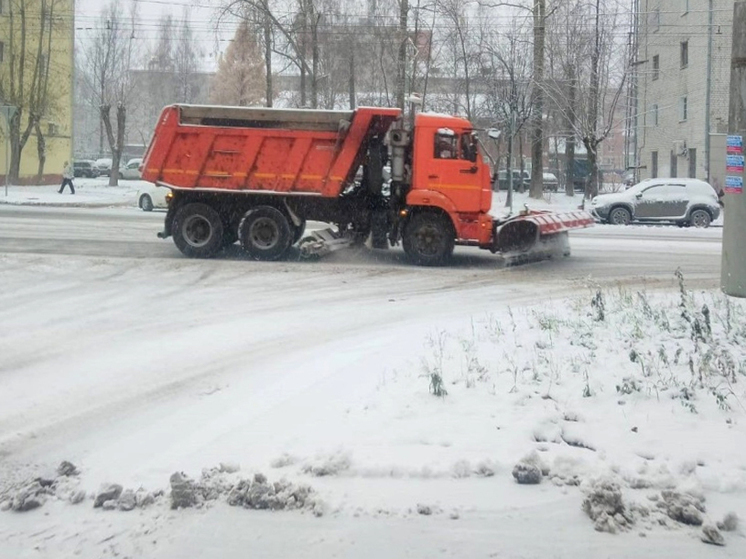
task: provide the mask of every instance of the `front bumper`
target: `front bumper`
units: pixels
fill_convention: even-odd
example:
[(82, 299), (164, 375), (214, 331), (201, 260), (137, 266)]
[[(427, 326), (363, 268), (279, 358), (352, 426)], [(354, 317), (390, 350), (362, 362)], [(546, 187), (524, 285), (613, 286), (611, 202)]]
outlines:
[(591, 207), (589, 211), (594, 218), (599, 221), (605, 221), (608, 219), (610, 208), (602, 206), (600, 207)]

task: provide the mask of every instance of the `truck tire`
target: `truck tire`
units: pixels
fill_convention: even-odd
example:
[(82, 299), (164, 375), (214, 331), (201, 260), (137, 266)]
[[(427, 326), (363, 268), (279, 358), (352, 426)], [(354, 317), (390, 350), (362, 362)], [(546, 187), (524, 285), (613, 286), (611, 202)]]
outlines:
[(389, 249), (388, 236), (388, 221), (386, 212), (381, 210), (377, 210), (371, 213), (371, 246), (375, 249)]
[(200, 203), (189, 203), (179, 208), (174, 218), (172, 233), (175, 245), (185, 256), (200, 258), (210, 258), (223, 248), (224, 227), (218, 212), (208, 205)]
[(424, 266), (437, 266), (445, 264), (452, 255), (455, 242), (455, 233), (449, 219), (444, 215), (432, 212), (421, 212), (411, 217), (404, 230), (403, 239), (403, 247), (406, 254), (413, 263)]
[(241, 221), (238, 230), (238, 234), (240, 242), (245, 251), (254, 259), (268, 261), (276, 260), (282, 257), (290, 246), (293, 238), (293, 233), (287, 218), (283, 212), (271, 206), (259, 206), (248, 211)]

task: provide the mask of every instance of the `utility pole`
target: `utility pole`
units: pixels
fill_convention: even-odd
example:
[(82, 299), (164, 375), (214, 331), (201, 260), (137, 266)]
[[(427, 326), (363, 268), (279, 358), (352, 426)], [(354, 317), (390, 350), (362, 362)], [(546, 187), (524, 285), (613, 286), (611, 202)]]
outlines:
[(532, 112), (531, 145), (532, 160), (530, 192), (529, 196), (536, 199), (541, 198), (543, 190), (543, 148), (544, 142), (543, 127), (544, 94), (543, 90), (544, 72), (546, 9), (546, 0), (534, 0), (533, 7), (533, 36), (534, 40), (533, 51), (533, 89)]
[(711, 177), (710, 165), (711, 153), (711, 142), (710, 138), (711, 128), (711, 100), (712, 78), (713, 34), (713, 0), (709, 0), (708, 5), (708, 34), (706, 82), (705, 119), (705, 154), (706, 180), (710, 183)]
[(727, 164), (726, 191), (724, 196), (725, 216), (723, 239), (721, 278), (721, 287), (727, 295), (746, 298), (746, 253), (743, 246), (746, 235), (746, 198), (743, 191), (743, 183), (746, 178), (743, 167), (744, 156), (743, 139), (746, 134), (746, 78), (746, 2), (736, 2), (734, 6), (730, 88), (728, 153), (733, 154)]

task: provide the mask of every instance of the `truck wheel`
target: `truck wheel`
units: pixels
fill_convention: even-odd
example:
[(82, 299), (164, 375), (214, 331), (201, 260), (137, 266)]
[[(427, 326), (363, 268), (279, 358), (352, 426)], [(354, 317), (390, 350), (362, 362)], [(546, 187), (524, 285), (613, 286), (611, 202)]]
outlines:
[(403, 236), (403, 247), (406, 254), (413, 263), (425, 266), (436, 266), (444, 264), (452, 255), (455, 241), (453, 227), (448, 218), (442, 215), (430, 212), (414, 214), (407, 224)]
[(189, 257), (206, 258), (212, 257), (222, 248), (224, 231), (223, 224), (219, 214), (208, 205), (200, 203), (191, 203), (180, 207), (174, 218), (173, 227), (173, 233), (174, 242), (181, 252)]
[(297, 226), (294, 224), (292, 224), (292, 233), (293, 233), (291, 245), (296, 244), (303, 236), (305, 232), (306, 226), (306, 220), (302, 218), (301, 224)]
[(371, 215), (371, 244), (373, 249), (389, 249), (388, 236), (388, 219), (385, 211), (378, 210), (373, 212)]
[(257, 260), (264, 260), (268, 261), (275, 260), (283, 256), (291, 244), (293, 233), (286, 217), (280, 210), (270, 206), (259, 206), (247, 212), (241, 221), (238, 231), (238, 235), (242, 246), (251, 257)]

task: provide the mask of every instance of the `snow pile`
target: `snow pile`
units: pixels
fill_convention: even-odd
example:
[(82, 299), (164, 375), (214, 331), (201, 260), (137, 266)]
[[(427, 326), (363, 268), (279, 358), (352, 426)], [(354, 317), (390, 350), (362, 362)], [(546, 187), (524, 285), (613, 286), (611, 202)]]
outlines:
[(582, 504), (583, 511), (593, 520), (596, 531), (607, 532), (614, 534), (621, 530), (627, 530), (634, 520), (628, 515), (622, 499), (622, 494), (618, 484), (608, 479), (604, 479), (594, 482)]
[(273, 483), (269, 482), (265, 475), (258, 473), (251, 479), (244, 479), (238, 482), (230, 491), (228, 495), (228, 504), (251, 509), (287, 510), (302, 509), (309, 509), (317, 516), (322, 516), (324, 511), (324, 505), (317, 497), (311, 487), (302, 484), (298, 485), (291, 483), (284, 479)]

